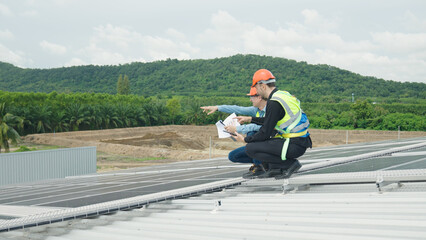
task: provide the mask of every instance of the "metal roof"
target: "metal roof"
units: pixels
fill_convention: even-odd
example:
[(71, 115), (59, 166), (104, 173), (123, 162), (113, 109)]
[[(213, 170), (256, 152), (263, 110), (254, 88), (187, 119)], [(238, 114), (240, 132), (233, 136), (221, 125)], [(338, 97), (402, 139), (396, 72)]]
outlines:
[[(218, 192), (183, 199), (169, 200), (148, 205), (144, 208), (117, 212), (115, 214), (44, 225), (26, 230), (7, 232), (8, 237), (58, 240), (63, 239), (259, 239), (423, 239), (426, 234), (426, 184), (422, 182), (393, 183), (385, 186), (379, 191), (375, 183), (333, 184), (322, 184), (299, 187), (289, 191), (283, 191), (283, 181), (269, 181), (253, 180), (245, 182), (241, 185)], [(356, 174), (361, 177), (364, 173), (348, 173), (338, 176), (331, 174), (318, 175), (318, 178), (337, 177), (352, 179)], [(406, 170), (398, 170), (391, 173), (404, 176)], [(297, 176), (294, 180), (303, 181), (304, 176)]]
[[(64, 217), (65, 212), (71, 213), (73, 220), (56, 222), (28, 228), (0, 233), (0, 239), (170, 239), (339, 239), (424, 239), (426, 235), (426, 166), (426, 137), (401, 141), (391, 141), (313, 149), (301, 159), (305, 170), (288, 180), (253, 180), (247, 181), (236, 177), (218, 178), (206, 183), (192, 185), (180, 188), (79, 207), (53, 210), (49, 214)], [(155, 169), (133, 170), (141, 175), (171, 171), (170, 167), (162, 166)], [(94, 210), (97, 204), (114, 210), (104, 215), (86, 214)], [(50, 215), (46, 212), (15, 219), (0, 221), (0, 226), (8, 222)], [(221, 163), (215, 168), (225, 170), (229, 173), (231, 169), (239, 173), (245, 169), (233, 166), (225, 167), (225, 162), (217, 161)], [(203, 172), (207, 166), (197, 167), (193, 161), (188, 169), (180, 168), (183, 173), (193, 168)], [(318, 164), (331, 163), (330, 167), (317, 169)], [(122, 171), (113, 177), (125, 176), (130, 172)], [(86, 212), (85, 218), (74, 219), (78, 215)], [(127, 211), (116, 211), (119, 205)], [(212, 162), (203, 160), (200, 164)], [(333, 169), (330, 173), (326, 169)]]

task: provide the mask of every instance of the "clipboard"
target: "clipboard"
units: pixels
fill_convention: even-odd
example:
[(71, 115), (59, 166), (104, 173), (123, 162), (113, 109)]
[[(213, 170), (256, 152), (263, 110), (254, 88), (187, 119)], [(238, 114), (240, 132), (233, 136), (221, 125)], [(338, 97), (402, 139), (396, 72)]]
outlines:
[(240, 126), (240, 125), (237, 120), (236, 118), (235, 120), (236, 115), (237, 114), (233, 113), (227, 117), (224, 121), (220, 120), (216, 123), (217, 131), (218, 129), (218, 134), (219, 138), (230, 138), (235, 141), (237, 140), (232, 136), (237, 136), (233, 133), (231, 133), (225, 130), (225, 126)]

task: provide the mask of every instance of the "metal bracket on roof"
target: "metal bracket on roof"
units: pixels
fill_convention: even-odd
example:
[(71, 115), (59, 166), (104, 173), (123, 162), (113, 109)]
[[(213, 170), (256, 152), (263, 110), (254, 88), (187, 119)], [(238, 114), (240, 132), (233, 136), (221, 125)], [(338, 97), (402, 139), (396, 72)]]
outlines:
[(283, 184), (282, 187), (283, 193), (281, 194), (286, 194), (290, 192), (294, 192), (300, 190), (306, 190), (310, 188), (310, 184), (291, 184), (289, 183), (289, 179), (285, 179)]
[(220, 206), (222, 205), (222, 201), (220, 200), (216, 200), (214, 204), (214, 209), (210, 212), (214, 214), (215, 213), (218, 211), (219, 211)]
[(378, 191), (380, 194), (383, 193), (383, 187), (384, 187), (391, 184), (396, 183), (397, 185), (397, 187), (402, 187), (402, 183), (398, 181), (384, 181), (384, 179), (382, 175), (378, 175), (377, 178), (376, 182), (376, 186), (378, 190)]

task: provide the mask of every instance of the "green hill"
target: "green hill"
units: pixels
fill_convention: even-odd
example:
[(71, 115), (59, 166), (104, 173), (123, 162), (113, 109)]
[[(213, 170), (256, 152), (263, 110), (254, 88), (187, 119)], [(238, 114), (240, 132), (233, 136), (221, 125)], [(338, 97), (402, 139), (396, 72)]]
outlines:
[(0, 62), (0, 90), (15, 92), (77, 92), (116, 93), (117, 79), (120, 74), (127, 75), (130, 80), (132, 93), (145, 96), (164, 95), (169, 96), (173, 95), (224, 96), (241, 96), (249, 91), (252, 75), (257, 69), (267, 68), (276, 76), (278, 88), (289, 91), (304, 101), (315, 102), (326, 96), (337, 96), (341, 98), (350, 99), (353, 92), (357, 97), (412, 98), (426, 99), (426, 83), (404, 83), (363, 76), (328, 65), (314, 65), (281, 58), (253, 55), (236, 55), (230, 57), (205, 60), (169, 60), (146, 63), (133, 63), (115, 66), (96, 66), (92, 65), (46, 69), (27, 69), (19, 68), (7, 63)]

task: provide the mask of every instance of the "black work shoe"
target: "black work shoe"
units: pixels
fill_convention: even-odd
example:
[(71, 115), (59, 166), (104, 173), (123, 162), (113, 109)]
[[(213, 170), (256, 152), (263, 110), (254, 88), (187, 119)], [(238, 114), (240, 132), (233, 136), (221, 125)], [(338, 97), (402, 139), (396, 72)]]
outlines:
[(247, 173), (244, 173), (242, 177), (245, 179), (251, 179), (257, 177), (257, 176), (262, 174), (266, 171), (265, 170), (263, 166), (264, 165), (252, 165)]
[(293, 173), (298, 171), (301, 167), (302, 166), (298, 160), (296, 160), (293, 164), (292, 163), (288, 169), (282, 169), (282, 174), (280, 175), (275, 176), (275, 179), (285, 179), (290, 178), (290, 177)]
[(267, 170), (262, 174), (259, 175), (255, 178), (271, 178), (282, 174), (282, 169), (278, 168), (272, 168)]

